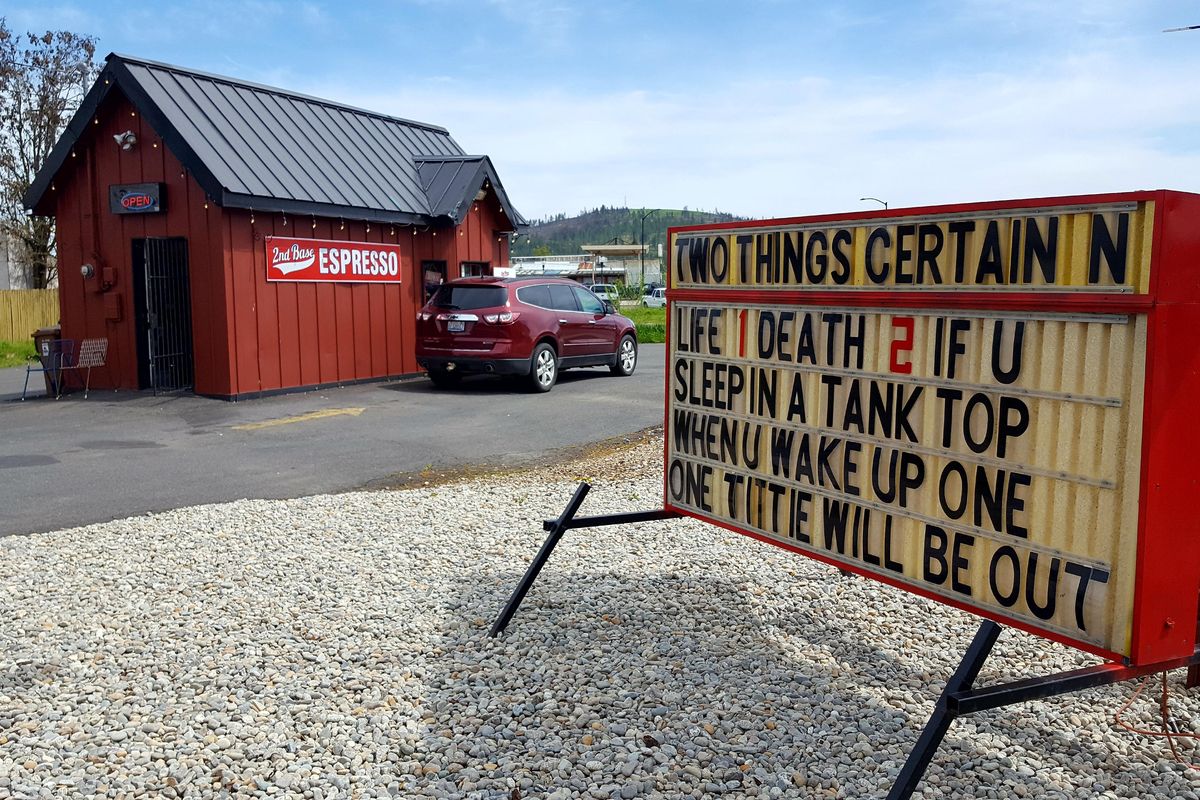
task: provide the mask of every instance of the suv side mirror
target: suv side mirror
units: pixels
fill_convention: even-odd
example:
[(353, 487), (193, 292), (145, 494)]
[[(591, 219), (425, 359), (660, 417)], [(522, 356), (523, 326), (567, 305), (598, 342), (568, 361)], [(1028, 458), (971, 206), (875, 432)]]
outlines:
[(608, 300), (603, 300), (605, 314), (615, 314), (616, 312), (614, 305)]

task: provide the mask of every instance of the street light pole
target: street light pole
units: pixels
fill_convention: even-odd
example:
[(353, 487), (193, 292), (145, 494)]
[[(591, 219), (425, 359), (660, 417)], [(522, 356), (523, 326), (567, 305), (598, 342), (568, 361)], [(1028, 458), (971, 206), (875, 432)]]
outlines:
[(868, 196), (866, 197), (861, 197), (859, 201), (867, 201), (869, 200), (881, 203), (881, 204), (885, 210), (888, 208), (887, 202), (882, 200), (878, 198)]
[(641, 216), (641, 227), (639, 243), (640, 245), (640, 281), (639, 290), (644, 289), (644, 279), (645, 275), (644, 264), (645, 248), (644, 233), (645, 221), (650, 216), (657, 213), (658, 209), (653, 209), (649, 211), (644, 211)]

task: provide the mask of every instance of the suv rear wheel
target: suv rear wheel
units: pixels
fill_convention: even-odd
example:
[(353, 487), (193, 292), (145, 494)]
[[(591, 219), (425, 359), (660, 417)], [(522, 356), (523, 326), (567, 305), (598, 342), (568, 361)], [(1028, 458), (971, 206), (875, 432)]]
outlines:
[(535, 347), (531, 359), (531, 368), (529, 378), (530, 388), (536, 392), (548, 392), (555, 384), (558, 372), (558, 366), (556, 354), (552, 347), (544, 342)]
[(621, 340), (613, 363), (610, 367), (610, 371), (615, 375), (626, 376), (632, 375), (636, 367), (637, 359), (637, 344), (635, 338), (631, 335), (625, 335)]

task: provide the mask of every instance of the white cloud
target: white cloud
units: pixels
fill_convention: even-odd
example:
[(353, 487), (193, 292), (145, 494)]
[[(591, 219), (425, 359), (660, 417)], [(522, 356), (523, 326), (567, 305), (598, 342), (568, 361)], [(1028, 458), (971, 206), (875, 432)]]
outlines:
[(359, 105), (445, 125), (468, 152), (491, 155), (516, 205), (531, 217), (612, 204), (719, 209), (755, 216), (797, 215), (861, 208), (858, 197), (874, 194), (894, 206), (1147, 188), (1200, 189), (1200, 81), (1200, 57), (1187, 65), (1132, 62), (1112, 55), (1071, 56), (1020, 74), (979, 74), (898, 84), (883, 78), (842, 82), (820, 79), (732, 84), (688, 92), (614, 92), (598, 95), (571, 94), (560, 90), (480, 90), (456, 81), (366, 96), (346, 87), (317, 87), (311, 91)]

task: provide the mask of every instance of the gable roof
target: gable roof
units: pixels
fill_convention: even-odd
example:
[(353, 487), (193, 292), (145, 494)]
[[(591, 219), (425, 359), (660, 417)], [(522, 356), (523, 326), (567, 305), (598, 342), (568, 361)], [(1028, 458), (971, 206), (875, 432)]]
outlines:
[[(475, 197), (481, 189), (490, 187), (495, 191), (503, 207), (508, 208), (512, 207), (489, 158), (485, 156), (456, 155), (452, 156), (417, 156), (414, 160), (417, 165), (421, 185), (430, 202), (430, 213), (436, 217), (449, 217), (456, 224), (461, 222)], [(528, 222), (518, 214), (512, 221), (523, 228)]]
[[(485, 179), (494, 190), (512, 226), (525, 226), (525, 219), (513, 208), (487, 156), (467, 156), (445, 128), (381, 114), (285, 90), (110, 53), (100, 75), (23, 198), (26, 208), (36, 209), (98, 107), (114, 88), (122, 91), (211, 198), (222, 206), (406, 224), (431, 224), (448, 217), (457, 225)], [(477, 174), (461, 181), (424, 180), (421, 165), (438, 162), (474, 164)]]

